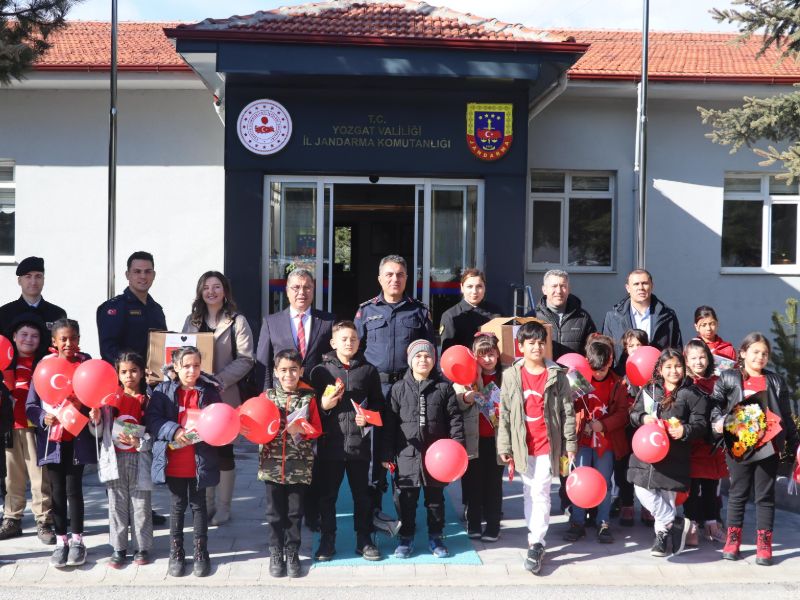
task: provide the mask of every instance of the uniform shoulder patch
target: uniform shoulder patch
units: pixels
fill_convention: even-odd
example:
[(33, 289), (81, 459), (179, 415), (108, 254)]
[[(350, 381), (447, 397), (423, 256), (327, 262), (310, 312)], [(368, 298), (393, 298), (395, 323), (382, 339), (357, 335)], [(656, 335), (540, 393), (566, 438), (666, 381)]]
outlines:
[(106, 312), (107, 315), (111, 316), (115, 316), (117, 313), (118, 312), (116, 308), (108, 308)]
[(375, 296), (375, 297), (369, 299), (359, 304), (359, 309), (367, 306), (371, 304), (375, 304), (379, 301), (379, 296)]

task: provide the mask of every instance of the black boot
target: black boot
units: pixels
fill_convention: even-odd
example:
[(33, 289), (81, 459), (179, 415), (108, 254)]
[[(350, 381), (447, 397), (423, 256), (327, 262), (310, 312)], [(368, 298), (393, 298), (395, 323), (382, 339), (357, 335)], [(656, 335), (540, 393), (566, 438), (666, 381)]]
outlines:
[(205, 577), (209, 575), (211, 567), (209, 554), (207, 548), (207, 536), (198, 536), (194, 541), (193, 575), (197, 577)]
[(299, 554), (297, 548), (286, 548), (286, 563), (287, 573), (290, 578), (296, 578), (300, 576), (300, 563)]
[(285, 562), (283, 549), (278, 547), (270, 547), (270, 557), (269, 574), (273, 577), (282, 577), (286, 575), (286, 562)]
[(184, 575), (185, 565), (185, 555), (182, 538), (180, 539), (173, 537), (171, 540), (171, 546), (168, 567), (168, 574), (173, 577), (180, 577)]

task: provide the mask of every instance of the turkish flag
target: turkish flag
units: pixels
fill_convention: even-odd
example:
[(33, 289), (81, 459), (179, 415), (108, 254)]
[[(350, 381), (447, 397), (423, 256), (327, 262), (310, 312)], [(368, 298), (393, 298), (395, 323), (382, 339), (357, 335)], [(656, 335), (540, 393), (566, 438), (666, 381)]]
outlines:
[(380, 413), (376, 411), (369, 410), (364, 408), (358, 404), (353, 400), (351, 401), (355, 410), (358, 415), (363, 415), (365, 418), (368, 424), (376, 426), (382, 426), (382, 419)]
[(87, 416), (83, 415), (69, 400), (64, 400), (55, 408), (54, 413), (59, 422), (67, 432), (77, 437), (87, 424), (89, 420)]
[(780, 417), (768, 409), (766, 411), (766, 430), (762, 438), (758, 443), (757, 447), (760, 447), (778, 435), (782, 429)]

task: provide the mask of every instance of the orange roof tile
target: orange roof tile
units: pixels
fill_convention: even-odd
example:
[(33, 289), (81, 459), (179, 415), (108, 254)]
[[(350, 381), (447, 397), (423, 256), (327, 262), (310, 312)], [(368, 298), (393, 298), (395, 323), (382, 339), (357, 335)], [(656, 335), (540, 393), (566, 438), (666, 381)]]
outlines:
[[(639, 80), (642, 36), (638, 31), (566, 30), (538, 30), (434, 7), (416, 0), (394, 0), (390, 2), (367, 4), (353, 0), (337, 0), (259, 12), (249, 16), (206, 20), (196, 24), (156, 23), (120, 23), (118, 68), (131, 71), (190, 71), (164, 33), (165, 28), (184, 32), (229, 31), (242, 35), (276, 34), (286, 42), (318, 36), (358, 39), (411, 40), (473, 41), (477, 44), (572, 41), (591, 45), (570, 71), (570, 79), (599, 80)], [(778, 61), (779, 54), (772, 49), (756, 60), (760, 37), (741, 44), (733, 43), (736, 36), (731, 34), (675, 32), (650, 32), (650, 79), (657, 81), (686, 81), (787, 83), (800, 82), (800, 65), (791, 60)], [(67, 27), (52, 36), (53, 47), (35, 67), (39, 70), (109, 70), (110, 24), (100, 22), (70, 22)]]

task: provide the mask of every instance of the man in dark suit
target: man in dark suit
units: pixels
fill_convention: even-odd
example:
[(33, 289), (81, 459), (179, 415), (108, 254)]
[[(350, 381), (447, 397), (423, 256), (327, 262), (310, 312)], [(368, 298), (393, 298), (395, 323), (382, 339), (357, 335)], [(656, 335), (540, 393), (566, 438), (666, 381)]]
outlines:
[[(18, 299), (0, 307), (0, 333), (11, 340), (11, 328), (16, 318), (24, 314), (34, 314), (44, 322), (48, 331), (52, 328), (52, 324), (56, 321), (67, 316), (65, 311), (60, 307), (43, 300), (42, 293), (44, 282), (44, 262), (43, 258), (32, 256), (22, 260), (16, 269), (16, 273), (21, 290), (21, 295)], [(44, 355), (51, 343), (50, 335), (42, 335), (38, 355)]]
[[(334, 315), (313, 308), (315, 282), (311, 271), (298, 267), (287, 276), (286, 293), (290, 306), (281, 312), (265, 317), (260, 331), (256, 355), (257, 365), (264, 369), (264, 389), (275, 387), (274, 374), (274, 354), (285, 349), (296, 349), (302, 356), (303, 377), (307, 380), (313, 368), (322, 362), (323, 353), (331, 351), (332, 326), (335, 320)], [(316, 472), (318, 461), (316, 461), (311, 484), (304, 497), (304, 517), (307, 527), (313, 531), (319, 531), (319, 486), (320, 478)]]
[(286, 293), (290, 306), (283, 311), (265, 317), (260, 332), (256, 355), (256, 359), (265, 370), (265, 389), (274, 387), (273, 375), (274, 367), (274, 354), (285, 349), (297, 349), (303, 357), (302, 365), (306, 379), (314, 367), (321, 363), (323, 354), (330, 351), (331, 331), (335, 318), (332, 314), (313, 308), (315, 283), (312, 273), (305, 269), (299, 268), (291, 272), (287, 278)]

